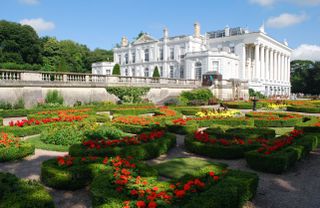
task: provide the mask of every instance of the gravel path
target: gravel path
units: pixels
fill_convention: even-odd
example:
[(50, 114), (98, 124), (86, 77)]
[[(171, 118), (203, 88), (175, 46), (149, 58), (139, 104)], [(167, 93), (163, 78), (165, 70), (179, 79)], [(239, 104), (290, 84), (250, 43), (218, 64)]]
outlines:
[[(320, 188), (320, 150), (315, 151), (309, 157), (300, 162), (292, 169), (288, 172), (281, 175), (270, 174), (258, 172), (260, 179), (257, 194), (252, 203), (246, 206), (252, 208), (320, 208), (320, 202), (319, 192)], [(0, 171), (13, 173), (19, 177), (23, 178), (39, 180), (41, 163), (46, 160), (58, 156), (64, 155), (68, 153), (40, 150), (36, 149), (35, 154), (20, 161), (3, 163), (0, 164)], [(57, 208), (86, 208), (91, 207), (91, 203), (88, 188), (75, 191), (68, 191), (56, 190), (48, 188), (48, 190), (53, 197)], [(251, 171), (253, 171), (247, 167), (244, 159), (234, 160), (220, 160), (203, 157), (188, 153), (184, 149), (184, 136), (177, 135), (177, 146), (168, 152), (168, 154), (161, 156), (153, 160), (148, 161), (149, 164), (157, 164), (169, 159), (180, 157), (191, 157), (204, 159), (228, 164), (230, 168)]]
[[(11, 162), (0, 163), (0, 172), (9, 172), (21, 178), (29, 179), (38, 180), (40, 179), (41, 165), (43, 161), (60, 156), (67, 154), (67, 152), (58, 152), (42, 150), (36, 149), (35, 154), (31, 156), (24, 158), (23, 160)], [(53, 196), (55, 204), (57, 208), (86, 208), (91, 207), (91, 202), (88, 190), (84, 189), (73, 191), (56, 190), (49, 188), (47, 188), (50, 194)]]

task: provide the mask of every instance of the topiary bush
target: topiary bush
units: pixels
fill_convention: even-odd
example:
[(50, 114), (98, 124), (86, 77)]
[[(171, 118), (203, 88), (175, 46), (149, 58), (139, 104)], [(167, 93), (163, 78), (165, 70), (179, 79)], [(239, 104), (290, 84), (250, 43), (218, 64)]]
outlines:
[(155, 78), (160, 78), (160, 75), (158, 67), (156, 66), (154, 69), (152, 77)]
[(120, 69), (120, 65), (119, 64), (115, 64), (113, 68), (112, 75), (121, 75)]
[(195, 89), (191, 91), (185, 91), (180, 94), (180, 95), (183, 99), (187, 100), (188, 104), (189, 105), (208, 104), (208, 101), (214, 97), (212, 93), (209, 89)]
[(106, 88), (107, 92), (108, 92), (115, 95), (116, 96), (121, 100), (128, 103), (138, 103), (142, 102), (142, 101), (141, 97), (145, 95), (151, 89), (148, 87), (108, 87)]
[(54, 203), (52, 198), (45, 188), (37, 182), (31, 181), (22, 180), (13, 175), (9, 173), (0, 173), (0, 207), (4, 208), (8, 207), (12, 207), (35, 208), (35, 207), (40, 208), (54, 208)]
[(45, 103), (50, 104), (58, 104), (62, 105), (64, 101), (63, 97), (59, 92), (58, 90), (49, 90), (46, 95), (45, 99)]

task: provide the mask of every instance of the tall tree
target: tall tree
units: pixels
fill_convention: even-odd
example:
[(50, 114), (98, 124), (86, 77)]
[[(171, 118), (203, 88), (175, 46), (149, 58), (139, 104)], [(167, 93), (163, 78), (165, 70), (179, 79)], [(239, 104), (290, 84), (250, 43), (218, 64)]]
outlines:
[(33, 28), (27, 25), (23, 25), (16, 23), (6, 21), (2, 20), (0, 23), (0, 49), (1, 53), (0, 58), (0, 62), (4, 63), (5, 62), (9, 62), (21, 64), (27, 63), (30, 64), (42, 64), (41, 47), (41, 43), (39, 38), (37, 34)]

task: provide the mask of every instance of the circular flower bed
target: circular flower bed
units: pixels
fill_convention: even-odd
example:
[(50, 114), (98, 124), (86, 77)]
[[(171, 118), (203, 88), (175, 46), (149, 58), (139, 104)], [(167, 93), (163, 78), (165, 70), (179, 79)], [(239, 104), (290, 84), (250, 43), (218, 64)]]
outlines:
[(17, 160), (25, 157), (29, 155), (34, 154), (34, 150), (35, 150), (34, 146), (25, 142), (23, 142), (9, 134), (4, 133), (0, 133), (0, 162), (13, 160)]
[(247, 113), (246, 116), (254, 119), (254, 125), (257, 127), (292, 127), (299, 123), (303, 121), (303, 116), (298, 114), (279, 113), (263, 112), (253, 112), (251, 113)]

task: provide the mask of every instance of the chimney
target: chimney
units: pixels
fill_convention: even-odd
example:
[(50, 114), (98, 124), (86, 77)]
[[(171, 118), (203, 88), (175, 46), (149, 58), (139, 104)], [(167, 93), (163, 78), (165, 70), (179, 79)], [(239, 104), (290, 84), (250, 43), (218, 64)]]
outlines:
[(128, 40), (126, 36), (123, 36), (121, 40), (121, 47), (126, 47), (128, 44)]
[(196, 38), (200, 38), (200, 31), (201, 33), (200, 29), (200, 25), (197, 21), (194, 25), (194, 37)]
[(168, 29), (165, 27), (163, 30), (163, 38), (166, 39), (167, 39), (169, 35), (168, 34)]

